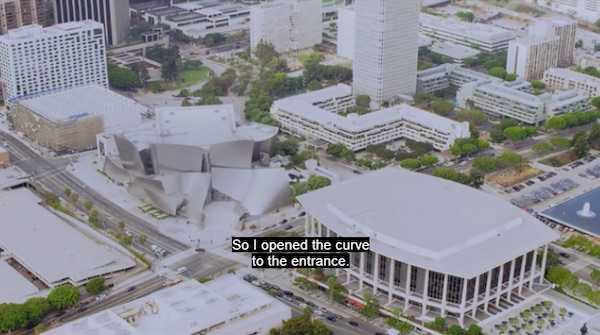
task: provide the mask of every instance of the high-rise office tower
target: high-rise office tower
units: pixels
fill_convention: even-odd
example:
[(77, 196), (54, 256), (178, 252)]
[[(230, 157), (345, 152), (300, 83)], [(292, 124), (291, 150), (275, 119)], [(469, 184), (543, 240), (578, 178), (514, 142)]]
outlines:
[(413, 95), (416, 91), (416, 82), (418, 47), (418, 23), (420, 0), (359, 0), (355, 2), (356, 22), (356, 33), (354, 63), (353, 67), (354, 75), (354, 95), (369, 95), (373, 101), (379, 104), (392, 100), (401, 95)]
[(261, 41), (271, 43), (277, 52), (283, 53), (312, 47), (322, 42), (322, 4), (321, 0), (277, 0), (279, 1), (267, 2), (251, 7), (250, 29), (251, 45), (253, 51)]
[(8, 30), (17, 28), (26, 25), (36, 24), (45, 25), (51, 24), (47, 21), (48, 17), (46, 0), (0, 0), (0, 34), (5, 34)]
[(113, 46), (118, 45), (125, 41), (127, 37), (129, 28), (129, 4), (127, 0), (54, 0), (54, 4), (55, 18), (57, 23), (80, 21), (88, 19), (103, 23), (106, 34), (106, 42), (108, 46)]
[(88, 20), (55, 25), (47, 28), (36, 25), (31, 25), (11, 30), (7, 34), (0, 36), (0, 81), (5, 101), (9, 102), (19, 98), (45, 93), (50, 91), (94, 84), (108, 87), (105, 43), (102, 24)]
[(560, 17), (550, 19), (555, 31), (559, 38), (559, 52), (558, 67), (568, 67), (574, 64), (575, 45), (577, 40), (576, 36), (577, 24), (574, 20)]
[(516, 74), (523, 79), (528, 80), (538, 80), (542, 79), (544, 72), (548, 69), (556, 67), (569, 67), (573, 62), (576, 39), (576, 23), (572, 20), (561, 18), (554, 18), (552, 19), (540, 20), (530, 27), (526, 35), (510, 42), (507, 59), (507, 72)]

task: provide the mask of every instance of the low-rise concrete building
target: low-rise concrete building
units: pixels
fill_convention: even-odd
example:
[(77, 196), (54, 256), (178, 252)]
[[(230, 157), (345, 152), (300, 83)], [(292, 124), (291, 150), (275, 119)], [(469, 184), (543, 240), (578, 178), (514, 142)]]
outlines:
[(161, 290), (133, 301), (66, 324), (47, 332), (48, 335), (66, 335), (83, 334), (81, 329), (85, 329), (85, 333), (101, 335), (123, 334), (138, 335), (162, 335), (166, 334), (177, 335), (203, 334), (210, 335), (248, 334), (265, 335), (273, 328), (281, 326), (282, 321), (291, 318), (291, 308), (235, 276), (227, 275), (202, 284), (192, 280)]
[(549, 88), (560, 90), (576, 90), (581, 93), (585, 94), (590, 97), (595, 97), (600, 96), (600, 79), (586, 74), (567, 69), (557, 68), (553, 68), (545, 71), (543, 81)]
[(365, 149), (367, 146), (389, 142), (402, 138), (408, 138), (417, 141), (431, 143), (435, 149), (442, 151), (448, 149), (457, 138), (470, 137), (468, 122), (457, 122), (423, 110), (404, 104), (394, 106), (362, 115), (352, 114), (344, 115), (350, 107), (354, 106), (351, 87), (343, 84), (339, 85), (275, 101), (271, 109), (271, 113), (280, 124), (283, 131), (294, 134), (335, 144), (342, 144), (354, 151)]
[(122, 126), (133, 125), (141, 119), (141, 115), (148, 109), (130, 99), (99, 86), (92, 85), (59, 91), (26, 99), (18, 100), (9, 115), (13, 127), (34, 142), (58, 152), (67, 151), (80, 151), (96, 148), (96, 135), (116, 126)]
[(590, 107), (588, 97), (573, 90), (553, 94), (547, 93), (536, 95), (528, 92), (529, 84), (518, 80), (514, 82), (504, 82), (496, 80), (478, 81), (463, 85), (457, 94), (457, 105), (462, 108), (472, 106), (480, 109), (484, 112), (495, 117), (508, 117), (524, 123), (536, 125), (541, 123), (550, 117), (574, 111), (587, 111)]

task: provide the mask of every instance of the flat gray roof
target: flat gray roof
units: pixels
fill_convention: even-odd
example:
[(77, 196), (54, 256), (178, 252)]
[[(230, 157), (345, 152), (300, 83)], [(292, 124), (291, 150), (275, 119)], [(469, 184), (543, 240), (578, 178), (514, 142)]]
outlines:
[(103, 117), (105, 130), (108, 130), (116, 128), (125, 129), (135, 126), (141, 122), (141, 114), (148, 111), (148, 108), (127, 97), (120, 95), (98, 85), (91, 85), (62, 90), (18, 101), (19, 104), (31, 110), (37, 114), (53, 122), (65, 122), (74, 121), (80, 118), (97, 115)]
[(371, 236), (371, 250), (416, 266), (465, 278), (471, 278), (559, 238), (556, 233), (525, 212), (494, 196), (454, 182), (397, 168), (385, 168), (300, 196), (299, 200), (307, 212), (342, 236)]
[(0, 259), (0, 277), (2, 280), (2, 285), (0, 285), (0, 303), (21, 303), (31, 296), (38, 292), (37, 287), (30, 282), (17, 271), (7, 263), (5, 259)]
[[(235, 324), (258, 322), (261, 314), (272, 313), (275, 307), (279, 310), (289, 308), (263, 292), (238, 278), (231, 275), (227, 275), (202, 284), (194, 280), (189, 280), (175, 286), (166, 288), (134, 301), (66, 324), (58, 328), (48, 331), (47, 335), (114, 335), (118, 334), (127, 335), (158, 335), (171, 334), (175, 335), (194, 334), (222, 323), (227, 323), (226, 329), (239, 334), (244, 333), (231, 330), (236, 328)], [(142, 308), (148, 312), (139, 315), (135, 324), (130, 324), (125, 321), (123, 316), (137, 314)], [(149, 312), (149, 303), (156, 305), (156, 312)], [(225, 333), (225, 327), (219, 333)]]
[(89, 278), (130, 268), (135, 266), (135, 261), (105, 244), (91, 238), (39, 204), (41, 200), (28, 189), (23, 188), (9, 191), (0, 191), (0, 212), (2, 216), (0, 223), (0, 247), (48, 285), (53, 285), (69, 280), (74, 283), (82, 282)]

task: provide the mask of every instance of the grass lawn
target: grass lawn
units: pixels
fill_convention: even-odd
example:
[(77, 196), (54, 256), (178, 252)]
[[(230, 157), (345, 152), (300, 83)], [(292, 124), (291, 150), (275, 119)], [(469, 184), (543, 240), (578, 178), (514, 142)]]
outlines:
[(496, 184), (502, 187), (509, 187), (515, 185), (531, 178), (540, 174), (542, 171), (538, 169), (534, 168), (530, 166), (525, 166), (519, 170), (517, 169), (512, 169), (504, 170), (494, 174), (490, 175), (486, 178), (488, 182)]
[(540, 163), (554, 167), (560, 167), (570, 163), (578, 159), (574, 152), (570, 151), (569, 151), (556, 155), (555, 155), (540, 161)]
[(208, 68), (203, 66), (197, 69), (187, 70), (181, 72), (180, 77), (176, 84), (175, 89), (179, 90), (193, 85), (205, 80), (207, 80), (209, 76), (209, 72)]

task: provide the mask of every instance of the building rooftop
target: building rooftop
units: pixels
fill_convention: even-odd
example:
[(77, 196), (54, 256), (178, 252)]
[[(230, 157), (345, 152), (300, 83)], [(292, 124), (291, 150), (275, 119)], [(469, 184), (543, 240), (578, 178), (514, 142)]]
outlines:
[(525, 212), (492, 195), (446, 180), (397, 168), (385, 168), (300, 196), (299, 201), (307, 212), (342, 236), (371, 236), (371, 250), (417, 266), (465, 278), (471, 278), (558, 238), (556, 233)]
[(0, 258), (0, 278), (2, 278), (2, 285), (0, 285), (0, 301), (3, 303), (21, 303), (38, 292), (37, 287), (7, 263), (5, 259)]
[(160, 107), (155, 109), (155, 118), (146, 120), (139, 126), (134, 129), (123, 129), (117, 133), (121, 132), (140, 149), (152, 144), (179, 144), (206, 147), (214, 144), (239, 140), (253, 140), (259, 142), (269, 139), (277, 134), (278, 128), (260, 124), (249, 124), (240, 126), (236, 123), (233, 105), (213, 105), (211, 106), (176, 107)]
[(75, 88), (56, 91), (45, 94), (19, 100), (18, 103), (31, 110), (37, 114), (53, 122), (59, 123), (75, 121), (77, 119), (95, 115), (103, 117), (105, 130), (120, 129), (129, 129), (137, 125), (141, 122), (141, 115), (149, 109), (133, 100), (97, 85), (90, 85)]
[[(48, 331), (47, 335), (111, 335), (115, 334), (128, 335), (161, 335), (165, 334), (180, 335), (196, 334), (223, 323), (222, 327), (234, 327), (238, 324), (254, 322), (259, 322), (262, 314), (272, 313), (275, 308), (284, 310), (289, 308), (251, 285), (232, 275), (227, 275), (202, 284), (194, 280), (189, 280), (175, 286), (161, 290), (134, 301), (67, 324), (61, 327)], [(139, 315), (136, 323), (132, 324), (125, 322), (124, 317), (136, 314), (141, 310), (148, 311)], [(224, 328), (220, 328), (220, 333), (224, 333)]]
[(36, 40), (56, 36), (63, 35), (70, 32), (83, 30), (84, 29), (103, 29), (103, 24), (90, 20), (62, 23), (47, 27), (43, 27), (37, 24), (29, 25), (10, 30), (5, 34), (0, 36), (0, 44), (14, 44), (29, 40)]
[(23, 171), (15, 165), (0, 169), (0, 190), (10, 188), (24, 183), (29, 182), (29, 175)]
[[(582, 232), (586, 233), (595, 237), (600, 237), (600, 212), (600, 208), (598, 205), (600, 198), (600, 188), (597, 188), (573, 198), (565, 201), (543, 211), (541, 214), (546, 217), (552, 220)], [(596, 216), (588, 218), (578, 215), (577, 212), (582, 209), (585, 203), (590, 203), (590, 210), (596, 214)]]
[(545, 73), (558, 76), (563, 77), (570, 80), (574, 80), (585, 83), (589, 85), (600, 86), (600, 79), (580, 72), (575, 71), (565, 68), (551, 68), (547, 70), (546, 69)]
[(3, 218), (0, 222), (0, 248), (12, 255), (20, 263), (50, 286), (69, 280), (74, 283), (82, 282), (92, 277), (134, 267), (135, 263), (132, 259), (100, 242), (91, 238), (65, 220), (40, 205), (40, 199), (27, 189), (21, 188), (16, 190), (6, 191), (0, 191), (0, 212)]
[(455, 34), (468, 37), (476, 40), (488, 42), (498, 42), (507, 41), (513, 39), (515, 36), (513, 32), (488, 24), (465, 22), (455, 18), (446, 18), (439, 16), (424, 13), (420, 13), (420, 17), (419, 21), (421, 26), (425, 26), (430, 27), (444, 31), (449, 31)]
[(284, 110), (289, 113), (298, 115), (305, 119), (315, 122), (328, 127), (335, 128), (350, 132), (358, 132), (367, 130), (377, 126), (396, 121), (409, 120), (427, 124), (440, 130), (452, 131), (462, 123), (454, 121), (420, 109), (404, 104), (395, 106), (361, 115), (353, 114), (346, 116), (340, 115), (317, 106), (314, 104), (336, 98), (351, 96), (353, 90), (350, 86), (343, 84), (338, 85), (315, 91), (278, 100), (274, 102), (274, 107)]
[(440, 54), (444, 55), (456, 60), (463, 60), (469, 58), (474, 57), (480, 54), (478, 50), (460, 45), (448, 42), (436, 42), (430, 47), (431, 51)]

